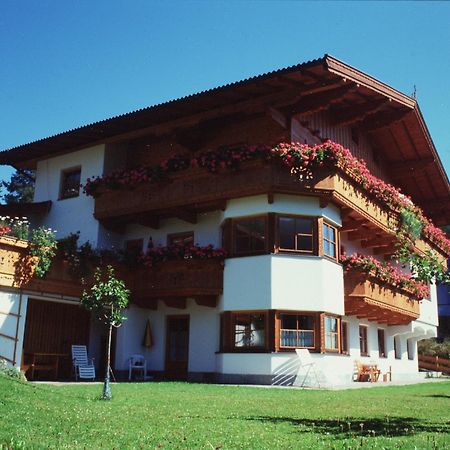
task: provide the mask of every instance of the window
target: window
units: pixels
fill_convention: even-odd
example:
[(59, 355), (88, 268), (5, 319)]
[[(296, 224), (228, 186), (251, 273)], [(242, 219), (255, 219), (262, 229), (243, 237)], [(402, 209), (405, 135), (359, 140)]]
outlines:
[(237, 255), (260, 254), (266, 252), (266, 236), (267, 232), (266, 227), (266, 217), (255, 217), (251, 218), (241, 219), (233, 221), (234, 251)]
[(383, 357), (383, 358), (387, 357), (386, 353), (385, 344), (385, 333), (384, 329), (378, 329), (378, 347), (379, 357)]
[(324, 316), (324, 331), (325, 345), (325, 349), (329, 351), (339, 351), (339, 318), (331, 316)]
[(234, 339), (234, 347), (237, 349), (265, 348), (266, 344), (266, 322), (264, 313), (238, 313), (234, 315), (233, 325)]
[(297, 252), (313, 254), (315, 249), (314, 240), (315, 239), (314, 232), (314, 219), (301, 217), (292, 217), (280, 216), (278, 219), (278, 230), (279, 240), (278, 245), (281, 250), (295, 251)]
[(337, 260), (337, 229), (334, 227), (326, 223), (323, 223), (323, 253), (324, 255)]
[(59, 198), (64, 199), (71, 198), (79, 196), (80, 183), (81, 171), (81, 167), (76, 167), (78, 168), (69, 169), (62, 171), (61, 175), (60, 190), (60, 194)]
[(297, 347), (308, 348), (315, 348), (315, 316), (310, 315), (281, 314), (280, 345), (280, 347), (297, 348)]
[(359, 326), (359, 332), (360, 348), (360, 352), (361, 356), (368, 356), (368, 345), (367, 330), (367, 326)]
[(341, 351), (344, 355), (349, 353), (348, 340), (348, 323), (344, 321), (341, 321)]
[(394, 336), (394, 350), (395, 358), (398, 359), (402, 359), (401, 350), (400, 336)]
[(169, 245), (188, 247), (192, 246), (194, 243), (194, 232), (185, 232), (183, 233), (169, 234), (167, 240)]

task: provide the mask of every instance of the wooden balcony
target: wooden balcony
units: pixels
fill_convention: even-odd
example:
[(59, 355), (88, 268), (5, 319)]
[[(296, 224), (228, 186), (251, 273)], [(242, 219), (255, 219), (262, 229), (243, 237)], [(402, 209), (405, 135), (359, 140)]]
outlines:
[[(171, 175), (166, 181), (159, 183), (142, 185), (133, 190), (118, 190), (102, 192), (95, 200), (95, 217), (108, 227), (120, 232), (127, 223), (137, 223), (157, 229), (161, 218), (176, 217), (195, 224), (197, 213), (226, 208), (226, 201), (230, 199), (263, 194), (268, 194), (269, 200), (274, 193), (301, 195), (310, 195), (320, 197), (322, 207), (330, 201), (342, 207), (343, 231), (353, 231), (349, 236), (349, 240), (360, 239), (362, 247), (373, 247), (375, 253), (390, 255), (394, 252), (395, 231), (399, 225), (399, 214), (369, 194), (338, 168), (319, 170), (309, 173), (290, 173), (288, 168), (276, 162), (253, 161), (242, 163), (238, 171), (223, 170), (216, 174), (212, 174), (203, 169), (192, 169)], [(422, 253), (431, 248), (439, 250), (433, 243), (420, 240), (416, 242), (416, 250)], [(440, 258), (445, 263), (445, 256), (441, 251)]]
[(194, 298), (199, 305), (216, 307), (217, 297), (223, 292), (223, 266), (220, 261), (208, 259), (210, 260), (181, 260), (167, 261), (159, 264), (153, 268), (141, 268), (128, 277), (127, 287), (132, 290), (132, 301), (141, 306), (149, 308), (156, 308), (158, 299), (162, 300), (169, 306), (180, 308), (186, 308), (186, 298)]
[(29, 242), (6, 236), (0, 236), (0, 285), (8, 287), (20, 287), (32, 278), (34, 271), (32, 258), (28, 256), (28, 250)]
[(202, 169), (190, 169), (179, 174), (172, 175), (162, 183), (142, 185), (133, 190), (119, 190), (102, 192), (95, 200), (95, 217), (107, 225), (118, 225), (130, 222), (137, 222), (152, 226), (161, 217), (181, 217), (194, 222), (196, 213), (225, 207), (227, 199), (263, 194), (283, 193), (321, 196), (324, 203), (332, 201), (350, 209), (359, 216), (373, 223), (386, 232), (396, 228), (399, 216), (369, 196), (338, 169), (319, 171), (309, 174), (291, 174), (288, 168), (276, 162), (253, 161), (244, 163), (236, 172), (224, 170), (214, 175)]
[(28, 251), (30, 242), (7, 236), (0, 236), (0, 285), (3, 286), (21, 288), (27, 291), (56, 295), (79, 297), (83, 291), (79, 281), (75, 281), (71, 275), (68, 263), (60, 258), (55, 258), (49, 271), (43, 279), (34, 276), (34, 262)]
[[(131, 302), (150, 308), (156, 307), (158, 299), (164, 300), (168, 306), (184, 308), (186, 304), (186, 298), (194, 298), (199, 305), (216, 307), (218, 296), (223, 292), (223, 266), (221, 262), (213, 259), (200, 260), (191, 259), (161, 262), (152, 268), (141, 268), (134, 270), (116, 264), (116, 272), (120, 278), (124, 279), (127, 287), (131, 290)], [(59, 257), (55, 258), (48, 273), (42, 279), (34, 276), (33, 260), (28, 254), (28, 242), (5, 236), (0, 236), (0, 286), (21, 288), (27, 291), (61, 296), (80, 297), (82, 293), (83, 288), (79, 280), (72, 276), (68, 262)]]
[(420, 305), (418, 301), (414, 299), (412, 295), (405, 290), (401, 290), (388, 285), (382, 284), (377, 278), (354, 272), (344, 273), (345, 315), (352, 315), (385, 324), (392, 325), (408, 324), (419, 317), (420, 313)]

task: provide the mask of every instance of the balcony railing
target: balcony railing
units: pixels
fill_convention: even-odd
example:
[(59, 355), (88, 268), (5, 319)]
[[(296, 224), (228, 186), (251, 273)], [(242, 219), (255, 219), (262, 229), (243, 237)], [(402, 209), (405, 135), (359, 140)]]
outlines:
[(158, 299), (165, 300), (167, 304), (177, 304), (184, 305), (185, 298), (194, 298), (199, 305), (215, 306), (217, 298), (223, 291), (223, 266), (220, 261), (211, 259), (201, 260), (187, 259), (162, 262), (153, 268), (144, 268), (136, 270), (128, 279), (127, 287), (132, 291), (132, 300), (139, 305), (150, 307), (155, 306)]
[(350, 272), (344, 272), (345, 312), (346, 315), (352, 315), (381, 323), (392, 325), (406, 324), (418, 318), (420, 314), (420, 306), (418, 301), (414, 299), (413, 294), (405, 290), (396, 288), (393, 286), (384, 284), (373, 277), (358, 273)]
[[(351, 211), (352, 216), (381, 232), (388, 233), (392, 240), (394, 232), (399, 227), (399, 213), (389, 208), (367, 192), (337, 167), (325, 170), (316, 170), (310, 173), (290, 173), (288, 168), (276, 162), (252, 161), (242, 163), (237, 171), (222, 170), (218, 173), (212, 174), (203, 169), (193, 169), (170, 175), (168, 179), (159, 183), (143, 184), (131, 190), (118, 190), (101, 192), (95, 200), (95, 217), (107, 226), (118, 227), (130, 222), (135, 222), (153, 226), (159, 218), (172, 217), (187, 218), (188, 221), (195, 221), (195, 214), (226, 207), (226, 200), (254, 195), (278, 193), (300, 195), (312, 195), (320, 197), (323, 204), (331, 201)], [(424, 252), (432, 242), (419, 241), (415, 244), (418, 250)]]
[[(155, 307), (158, 299), (165, 300), (167, 304), (180, 306), (186, 298), (194, 298), (198, 304), (209, 306), (216, 306), (217, 296), (223, 292), (223, 266), (220, 261), (213, 259), (188, 259), (162, 262), (151, 268), (130, 269), (126, 267), (116, 265), (118, 276), (124, 279), (127, 287), (131, 290), (131, 301), (149, 307)], [(83, 289), (79, 279), (73, 276), (68, 262), (59, 257), (55, 258), (49, 271), (44, 278), (37, 278), (34, 274), (33, 262), (28, 253), (29, 242), (5, 236), (0, 236), (0, 286), (22, 288), (28, 291), (58, 295), (80, 297)]]

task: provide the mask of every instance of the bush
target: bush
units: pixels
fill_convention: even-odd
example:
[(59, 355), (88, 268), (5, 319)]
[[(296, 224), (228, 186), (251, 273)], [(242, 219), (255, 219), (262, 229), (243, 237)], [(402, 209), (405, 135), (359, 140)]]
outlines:
[(0, 358), (0, 375), (6, 376), (15, 379), (22, 381), (27, 381), (24, 372), (22, 372), (19, 368), (15, 367), (10, 367), (4, 359)]
[(422, 340), (418, 342), (418, 352), (425, 355), (432, 356), (438, 356), (446, 358), (450, 358), (450, 339), (446, 339), (442, 342), (438, 342), (435, 338), (432, 339)]

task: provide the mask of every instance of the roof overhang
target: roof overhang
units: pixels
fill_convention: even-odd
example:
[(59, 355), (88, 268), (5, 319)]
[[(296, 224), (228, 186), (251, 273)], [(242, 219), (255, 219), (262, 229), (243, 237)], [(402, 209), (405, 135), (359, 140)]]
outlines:
[(100, 144), (116, 143), (151, 135), (178, 133), (203, 125), (203, 129), (211, 129), (214, 121), (239, 114), (262, 113), (273, 107), (287, 118), (319, 111), (327, 111), (336, 125), (348, 125), (370, 134), (375, 151), (386, 164), (393, 184), (399, 187), (414, 199), (437, 224), (450, 223), (450, 184), (423, 118), (416, 100), (328, 55), (321, 58), (171, 101), (135, 111), (74, 129), (43, 139), (0, 152), (0, 163), (22, 168), (34, 168), (39, 160)]

